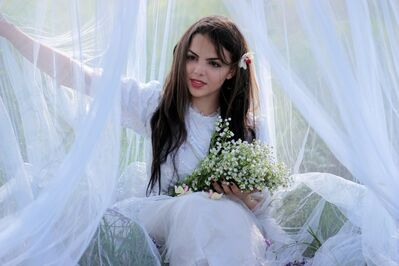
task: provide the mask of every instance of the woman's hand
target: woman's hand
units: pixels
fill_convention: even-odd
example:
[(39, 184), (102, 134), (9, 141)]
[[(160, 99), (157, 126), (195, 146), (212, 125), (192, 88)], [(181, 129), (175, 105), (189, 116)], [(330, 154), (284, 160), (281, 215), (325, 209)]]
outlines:
[(252, 191), (243, 191), (239, 189), (237, 185), (233, 182), (230, 182), (222, 181), (221, 185), (217, 182), (213, 182), (213, 184), (212, 184), (214, 188), (218, 193), (222, 193), (227, 195), (236, 197), (237, 198), (243, 202), (249, 209), (253, 210), (259, 202), (257, 200), (251, 197), (252, 192), (253, 193), (257, 191), (256, 190)]

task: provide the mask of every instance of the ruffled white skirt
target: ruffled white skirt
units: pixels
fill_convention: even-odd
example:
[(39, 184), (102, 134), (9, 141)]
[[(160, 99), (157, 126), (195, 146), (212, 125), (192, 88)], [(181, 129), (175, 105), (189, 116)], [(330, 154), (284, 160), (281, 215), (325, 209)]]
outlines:
[[(199, 192), (183, 195), (178, 197), (160, 196), (145, 197), (143, 192), (141, 196), (137, 191), (145, 191), (145, 182), (138, 182), (131, 184), (122, 184), (124, 188), (141, 188), (135, 191), (130, 191), (124, 195), (125, 199), (118, 202), (114, 207), (118, 212), (141, 225), (151, 239), (148, 244), (156, 244), (163, 260), (169, 262), (170, 266), (189, 265), (252, 265), (314, 265), (364, 265), (365, 261), (361, 244), (361, 238), (356, 211), (361, 208), (353, 208), (358, 202), (362, 203), (365, 192), (364, 187), (330, 174), (316, 173), (296, 176), (297, 185), (284, 192), (274, 194), (272, 198), (267, 195), (260, 207), (252, 211), (242, 204), (230, 198), (224, 197), (218, 200), (209, 199), (207, 193)], [(311, 228), (324, 244), (313, 254), (313, 259), (304, 258), (315, 247), (310, 245), (316, 238), (309, 232)], [(143, 167), (134, 167), (135, 171), (128, 173), (131, 175), (145, 177)], [(346, 217), (326, 205), (325, 199), (344, 212)], [(323, 228), (330, 228), (333, 232), (324, 239), (321, 233)], [(290, 233), (288, 238), (286, 233), (281, 230), (275, 219)], [(322, 213), (327, 211), (325, 218)]]
[(115, 206), (119, 212), (141, 224), (159, 247), (163, 248), (163, 256), (171, 266), (188, 265), (208, 265), (212, 266), (237, 265), (243, 266), (266, 265), (264, 261), (267, 244), (263, 235), (256, 223), (256, 219), (250, 210), (239, 203), (225, 197), (218, 200), (209, 199), (205, 192), (197, 192), (176, 197), (160, 196), (145, 198), (131, 198), (121, 202)]

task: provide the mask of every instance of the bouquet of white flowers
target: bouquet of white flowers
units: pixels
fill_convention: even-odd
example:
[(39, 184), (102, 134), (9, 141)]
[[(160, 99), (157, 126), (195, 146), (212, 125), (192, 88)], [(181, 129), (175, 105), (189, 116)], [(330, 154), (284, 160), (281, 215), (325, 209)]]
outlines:
[(199, 167), (194, 170), (192, 174), (176, 185), (173, 194), (178, 195), (193, 191), (208, 191), (212, 190), (211, 183), (214, 181), (219, 181), (234, 182), (241, 190), (246, 191), (262, 190), (266, 187), (271, 191), (275, 190), (278, 186), (285, 186), (288, 182), (288, 173), (287, 169), (283, 163), (277, 161), (274, 156), (271, 147), (255, 139), (251, 144), (246, 141), (232, 139), (234, 135), (229, 128), (230, 118), (223, 120), (220, 116), (216, 124), (216, 128), (211, 140), (209, 154), (201, 162)]

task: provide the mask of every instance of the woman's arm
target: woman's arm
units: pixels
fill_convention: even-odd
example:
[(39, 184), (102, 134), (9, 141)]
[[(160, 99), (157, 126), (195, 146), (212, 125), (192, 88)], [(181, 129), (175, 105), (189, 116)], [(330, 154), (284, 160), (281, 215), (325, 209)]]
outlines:
[(46, 73), (50, 76), (57, 79), (60, 84), (71, 88), (74, 86), (73, 77), (74, 69), (80, 69), (84, 74), (86, 89), (90, 86), (92, 79), (96, 72), (92, 68), (77, 61), (57, 50), (51, 47), (45, 45), (35, 40), (11, 23), (7, 21), (4, 17), (0, 15), (0, 35), (10, 41), (13, 46), (28, 60), (33, 63), (34, 59), (34, 47), (38, 47), (38, 52), (37, 65), (40, 70)]

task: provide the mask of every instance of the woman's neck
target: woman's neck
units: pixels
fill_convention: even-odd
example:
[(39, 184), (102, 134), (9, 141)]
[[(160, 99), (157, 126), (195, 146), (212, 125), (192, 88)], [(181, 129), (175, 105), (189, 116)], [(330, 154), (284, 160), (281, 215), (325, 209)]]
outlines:
[(208, 116), (209, 116), (216, 113), (217, 112), (219, 107), (217, 103), (214, 103), (210, 101), (195, 101), (194, 98), (191, 102), (192, 107), (196, 110), (203, 115)]

